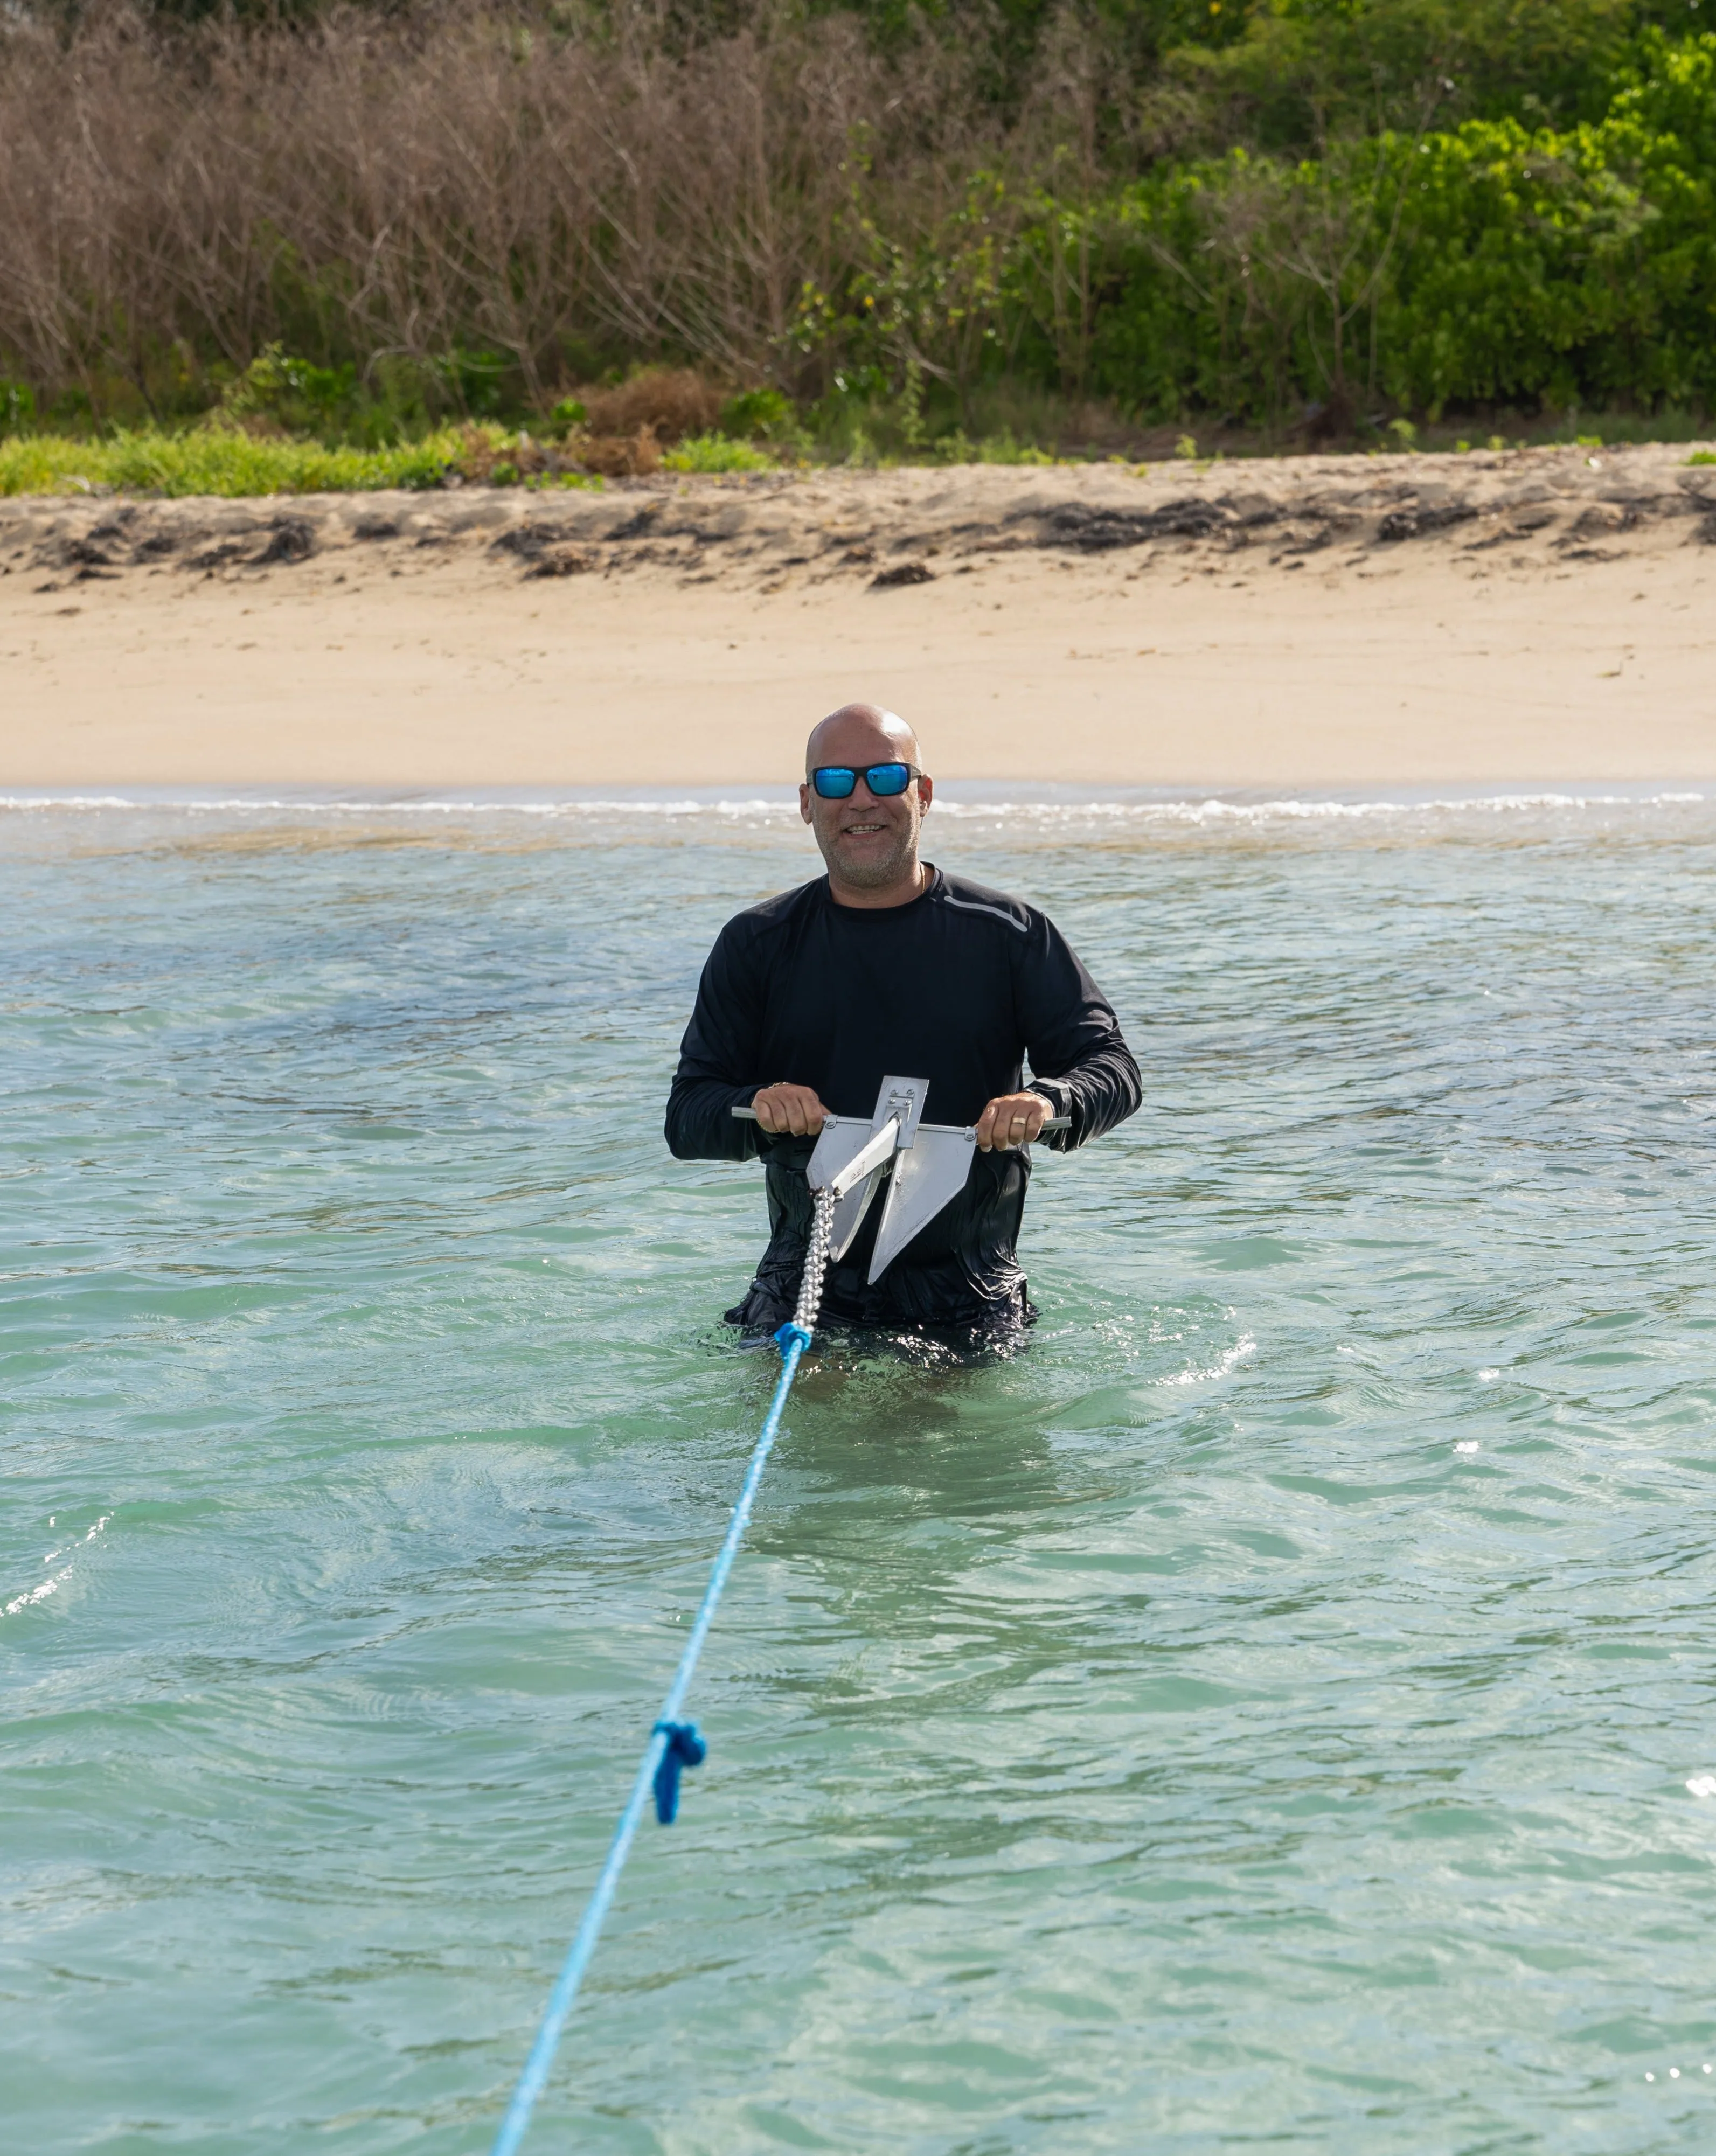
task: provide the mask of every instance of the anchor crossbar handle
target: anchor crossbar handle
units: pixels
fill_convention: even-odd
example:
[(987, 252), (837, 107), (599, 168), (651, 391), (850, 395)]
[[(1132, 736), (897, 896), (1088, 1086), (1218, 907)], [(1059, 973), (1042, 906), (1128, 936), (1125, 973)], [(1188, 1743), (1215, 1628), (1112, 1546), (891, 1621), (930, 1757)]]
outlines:
[[(976, 1127), (942, 1127), (920, 1121), (930, 1081), (922, 1077), (885, 1076), (872, 1119), (828, 1114), (807, 1167), (810, 1187), (834, 1202), (827, 1228), (827, 1255), (838, 1263), (851, 1246), (873, 1201), (881, 1197), (881, 1213), (869, 1263), (868, 1281), (873, 1286), (894, 1257), (968, 1187)], [(756, 1122), (755, 1107), (732, 1104), (733, 1116)], [(1044, 1128), (1067, 1128), (1069, 1116), (1047, 1118)]]
[[(1041, 1127), (1046, 1132), (1069, 1127), (1071, 1118), (1067, 1116), (1062, 1115), (1048, 1117)], [(754, 1108), (735, 1104), (730, 1111), (734, 1118), (753, 1121), (758, 1120)]]

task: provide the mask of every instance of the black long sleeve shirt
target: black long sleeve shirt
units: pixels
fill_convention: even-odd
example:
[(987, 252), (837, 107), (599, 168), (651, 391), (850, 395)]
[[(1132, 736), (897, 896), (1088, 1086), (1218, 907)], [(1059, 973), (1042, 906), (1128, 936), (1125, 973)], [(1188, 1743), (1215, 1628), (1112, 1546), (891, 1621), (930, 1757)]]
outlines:
[[(990, 1098), (1020, 1089), (1027, 1057), (1032, 1081), (1071, 1122), (1040, 1142), (1066, 1150), (1102, 1135), (1138, 1108), (1140, 1076), (1111, 1007), (1051, 920), (1020, 901), (933, 869), (925, 893), (902, 906), (864, 910), (836, 904), (825, 876), (747, 910), (724, 927), (706, 964), (666, 1111), (666, 1141), (677, 1158), (764, 1159), (772, 1237), (748, 1295), (729, 1319), (770, 1329), (792, 1314), (812, 1214), (805, 1169), (814, 1141), (768, 1135), (730, 1112), (772, 1081), (809, 1086), (833, 1113), (869, 1117), (886, 1075), (928, 1078), (925, 1121), (961, 1127), (974, 1122)], [(845, 1261), (829, 1269), (824, 1314), (850, 1323), (989, 1331), (1030, 1315), (1015, 1249), (1030, 1167), (1027, 1154), (977, 1151), (966, 1189), (908, 1245), (872, 1287), (865, 1282), (880, 1206), (873, 1207)]]

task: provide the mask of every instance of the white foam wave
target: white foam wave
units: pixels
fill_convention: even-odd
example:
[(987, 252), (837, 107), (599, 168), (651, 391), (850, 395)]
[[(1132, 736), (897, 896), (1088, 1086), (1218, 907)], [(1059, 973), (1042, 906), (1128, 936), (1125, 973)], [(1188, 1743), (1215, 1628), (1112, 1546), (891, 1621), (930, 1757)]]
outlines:
[[(1618, 792), (1540, 790), (1408, 798), (1282, 795), (1262, 798), (1104, 795), (1053, 799), (963, 798), (943, 788), (937, 800), (938, 819), (1046, 827), (1097, 823), (1113, 827), (1260, 825), (1473, 817), (1502, 818), (1537, 813), (1642, 810), (1716, 803), (1716, 791), (1667, 789)], [(22, 815), (48, 814), (156, 813), (196, 817), (597, 819), (685, 820), (710, 818), (796, 824), (799, 811), (792, 797), (627, 795), (526, 798), (286, 794), (214, 796), (150, 792), (64, 793), (0, 791), (0, 812)]]
[(312, 816), (521, 816), (542, 818), (583, 815), (704, 816), (712, 812), (733, 815), (784, 814), (787, 803), (765, 800), (629, 799), (495, 800), (453, 798), (312, 798), (246, 796), (220, 798), (107, 794), (42, 794), (0, 793), (0, 810), (20, 813), (62, 811)]
[[(11, 1617), (58, 1593), (75, 1567), (69, 1562), (30, 1589), (20, 1593), (0, 1606), (0, 1616)], [(43, 1561), (51, 1566), (71, 1552), (96, 1541), (112, 1517), (110, 1513), (101, 1517), (77, 1543), (51, 1551)]]

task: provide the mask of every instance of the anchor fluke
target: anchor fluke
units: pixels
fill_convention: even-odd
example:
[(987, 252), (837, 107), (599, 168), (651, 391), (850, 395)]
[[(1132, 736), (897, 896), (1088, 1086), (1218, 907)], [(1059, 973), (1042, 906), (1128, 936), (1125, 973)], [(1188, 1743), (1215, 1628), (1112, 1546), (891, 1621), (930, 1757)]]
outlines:
[(896, 1255), (963, 1191), (968, 1178), (975, 1144), (974, 1131), (920, 1124), (912, 1149), (897, 1153), (867, 1276), (872, 1285)]

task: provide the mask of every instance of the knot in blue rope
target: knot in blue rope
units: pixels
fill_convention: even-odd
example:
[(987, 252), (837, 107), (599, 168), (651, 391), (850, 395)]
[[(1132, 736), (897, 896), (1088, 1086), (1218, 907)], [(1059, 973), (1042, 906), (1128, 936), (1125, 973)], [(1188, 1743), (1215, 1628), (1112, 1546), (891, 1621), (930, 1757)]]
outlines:
[(808, 1351), (813, 1343), (813, 1335), (794, 1321), (789, 1320), (780, 1327), (772, 1337), (784, 1358), (794, 1342), (798, 1342), (803, 1351)]
[(707, 1748), (693, 1723), (660, 1720), (655, 1725), (655, 1732), (664, 1734), (667, 1741), (654, 1778), (653, 1787), (657, 1820), (663, 1825), (672, 1824), (676, 1815), (681, 1769), (699, 1766), (706, 1756)]

